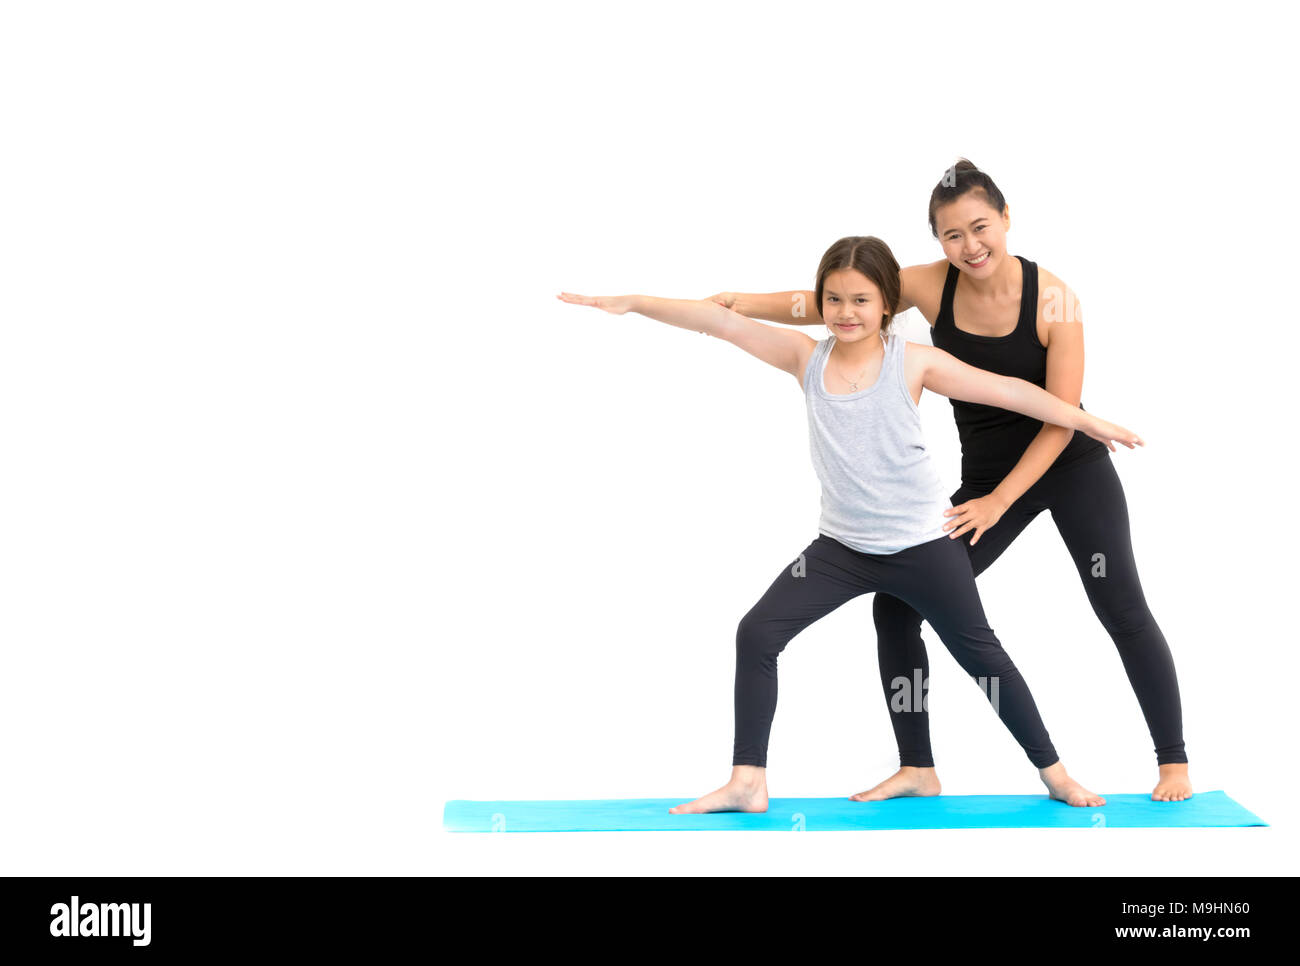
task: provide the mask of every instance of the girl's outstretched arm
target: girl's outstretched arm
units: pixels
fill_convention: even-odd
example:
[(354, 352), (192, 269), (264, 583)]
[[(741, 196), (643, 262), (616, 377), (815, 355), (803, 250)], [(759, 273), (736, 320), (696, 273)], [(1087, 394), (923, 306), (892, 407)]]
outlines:
[(1136, 445), (1145, 445), (1138, 435), (1122, 427), (1099, 418), (1065, 402), (1033, 384), (1021, 379), (998, 375), (967, 365), (943, 350), (918, 344), (910, 344), (908, 352), (919, 351), (923, 364), (922, 386), (952, 399), (991, 406), (1020, 413), (1042, 421), (1080, 431), (1104, 443), (1111, 451), (1115, 452), (1114, 442), (1119, 442), (1131, 449)]
[(591, 297), (562, 292), (557, 298), (569, 303), (597, 307), (613, 314), (623, 314), (630, 311), (679, 327), (701, 332), (730, 342), (759, 359), (793, 375), (802, 384), (804, 370), (815, 341), (801, 332), (765, 325), (711, 300), (675, 300), (642, 295)]

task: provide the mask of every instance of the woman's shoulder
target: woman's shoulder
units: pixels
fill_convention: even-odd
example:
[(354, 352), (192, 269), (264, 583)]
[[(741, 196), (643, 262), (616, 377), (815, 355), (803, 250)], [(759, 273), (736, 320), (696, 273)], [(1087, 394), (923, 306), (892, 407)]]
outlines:
[(941, 286), (947, 275), (947, 270), (951, 263), (946, 258), (928, 263), (923, 263), (906, 267), (900, 270), (900, 274), (906, 275), (910, 278), (925, 283), (932, 284), (938, 282)]
[(915, 265), (900, 269), (900, 279), (905, 303), (915, 306), (926, 319), (929, 324), (933, 325), (938, 314), (950, 263), (946, 258), (934, 262)]
[(1083, 322), (1081, 307), (1077, 296), (1059, 276), (1039, 264), (1037, 270), (1038, 292), (1038, 319), (1040, 323), (1040, 340), (1044, 324), (1054, 322)]

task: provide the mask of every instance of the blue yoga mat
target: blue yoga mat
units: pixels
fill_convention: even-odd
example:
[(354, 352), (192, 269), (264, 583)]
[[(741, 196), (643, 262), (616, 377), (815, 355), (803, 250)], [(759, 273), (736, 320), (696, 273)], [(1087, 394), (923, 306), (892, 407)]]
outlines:
[(1073, 807), (1041, 795), (977, 795), (895, 799), (881, 802), (862, 803), (843, 798), (772, 798), (766, 813), (723, 812), (681, 815), (669, 814), (668, 809), (691, 799), (574, 800), (568, 801), (447, 801), (443, 823), (447, 831), (475, 832), (719, 830), (786, 831), (823, 831), (964, 828), (1116, 828), (1264, 826), (1265, 822), (1220, 791), (1208, 791), (1181, 802), (1155, 802), (1146, 794), (1103, 795), (1108, 804), (1091, 808)]

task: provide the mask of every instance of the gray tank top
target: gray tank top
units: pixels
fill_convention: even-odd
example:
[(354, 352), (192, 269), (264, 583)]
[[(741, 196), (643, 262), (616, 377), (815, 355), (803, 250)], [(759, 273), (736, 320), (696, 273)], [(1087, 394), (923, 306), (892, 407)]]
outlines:
[(885, 355), (875, 384), (844, 396), (826, 390), (824, 370), (837, 337), (832, 334), (815, 345), (804, 374), (812, 460), (822, 487), (820, 532), (862, 553), (891, 554), (945, 536), (943, 511), (952, 506), (926, 450), (918, 409), (907, 388), (904, 372), (905, 341), (897, 334), (885, 340)]

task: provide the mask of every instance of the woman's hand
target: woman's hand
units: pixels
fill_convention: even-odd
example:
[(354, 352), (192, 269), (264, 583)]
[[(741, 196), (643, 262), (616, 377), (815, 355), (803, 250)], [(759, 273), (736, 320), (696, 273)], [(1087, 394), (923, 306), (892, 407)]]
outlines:
[(633, 295), (617, 296), (591, 297), (564, 292), (556, 296), (561, 300), (573, 304), (584, 305), (596, 307), (612, 314), (620, 315), (633, 310)]
[(737, 297), (737, 293), (727, 292), (722, 292), (709, 297), (708, 300), (721, 305), (729, 309), (734, 309)]
[(943, 511), (944, 515), (952, 517), (943, 527), (945, 531), (958, 527), (954, 532), (950, 534), (950, 539), (955, 539), (974, 527), (975, 533), (970, 542), (973, 547), (980, 535), (996, 524), (1007, 509), (1007, 504), (995, 494), (991, 493)]
[(1137, 434), (1118, 425), (1108, 422), (1090, 414), (1085, 414), (1088, 418), (1081, 430), (1090, 437), (1096, 439), (1105, 444), (1111, 452), (1115, 452), (1116, 448), (1112, 441), (1119, 442), (1131, 449), (1136, 445), (1142, 446), (1146, 445)]

